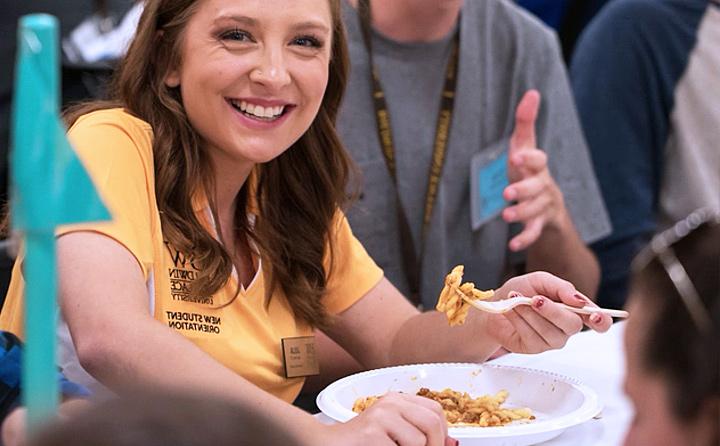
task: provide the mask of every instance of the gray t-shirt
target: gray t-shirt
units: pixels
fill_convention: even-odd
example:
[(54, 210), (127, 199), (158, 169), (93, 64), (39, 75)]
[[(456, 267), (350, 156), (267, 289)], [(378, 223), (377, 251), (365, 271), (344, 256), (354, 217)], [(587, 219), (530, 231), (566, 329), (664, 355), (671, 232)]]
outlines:
[[(537, 127), (539, 146), (548, 152), (551, 172), (564, 194), (566, 205), (583, 239), (588, 243), (607, 235), (610, 228), (578, 121), (556, 39), (544, 26), (509, 2), (498, 0), (468, 0), (464, 3), (460, 23), (460, 62), (453, 117), (447, 154), (424, 249), (420, 294), (426, 309), (434, 306), (445, 275), (457, 264), (465, 264), (466, 278), (481, 288), (497, 288), (508, 264), (523, 260), (516, 256), (511, 260), (506, 246), (511, 228), (499, 217), (490, 220), (477, 230), (472, 231), (470, 212), (470, 162), (475, 154), (485, 151), (500, 151), (506, 148), (513, 128), (515, 107), (526, 90), (536, 88), (544, 97)], [(430, 160), (446, 66), (451, 48), (453, 31), (443, 39), (429, 43), (399, 43), (373, 32), (373, 54), (387, 101), (395, 144), (399, 192), (418, 251)], [(339, 117), (338, 128), (344, 143), (363, 173), (362, 197), (347, 213), (354, 232), (393, 284), (407, 295), (409, 289), (403, 268), (393, 181), (386, 168), (378, 138), (373, 108), (367, 51), (363, 43), (356, 11), (343, 1), (352, 64), (348, 88)]]

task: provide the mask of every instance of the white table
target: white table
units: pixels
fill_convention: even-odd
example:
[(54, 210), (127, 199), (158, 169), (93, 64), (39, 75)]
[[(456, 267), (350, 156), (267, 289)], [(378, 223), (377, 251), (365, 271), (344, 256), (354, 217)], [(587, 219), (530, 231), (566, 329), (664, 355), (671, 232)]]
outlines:
[(625, 367), (623, 340), (625, 323), (617, 323), (606, 333), (602, 334), (590, 331), (580, 333), (572, 337), (564, 348), (533, 355), (509, 354), (491, 361), (490, 363), (524, 367), (554, 372), (577, 379), (595, 390), (604, 406), (600, 417), (568, 430), (558, 437), (542, 444), (544, 446), (617, 446), (622, 445), (625, 433), (632, 417), (632, 408), (622, 389)]

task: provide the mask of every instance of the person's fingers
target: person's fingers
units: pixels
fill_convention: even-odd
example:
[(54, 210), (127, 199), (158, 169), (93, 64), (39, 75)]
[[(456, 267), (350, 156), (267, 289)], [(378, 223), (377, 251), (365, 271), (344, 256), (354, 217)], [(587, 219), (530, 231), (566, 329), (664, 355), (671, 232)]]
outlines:
[[(368, 437), (373, 439), (376, 444), (380, 440), (382, 444), (405, 445), (424, 445), (426, 441), (425, 435), (403, 417), (402, 412), (406, 403), (403, 403), (401, 398), (394, 393), (388, 393), (380, 398), (378, 401), (366, 410), (356, 420), (362, 419), (365, 425), (364, 430)], [(363, 432), (362, 428), (359, 432)]]
[(581, 307), (585, 304), (579, 300), (582, 296), (571, 282), (565, 280), (546, 272), (539, 271), (527, 274), (527, 278), (531, 287), (534, 291), (533, 295), (542, 295), (547, 297), (554, 301), (558, 301), (572, 306)]
[(27, 439), (27, 409), (23, 407), (18, 407), (11, 411), (2, 422), (1, 432), (2, 444), (9, 446), (21, 446), (25, 444)]
[(513, 327), (515, 331), (515, 339), (508, 339), (502, 340), (501, 344), (506, 348), (512, 352), (519, 353), (537, 353), (548, 350), (549, 346), (545, 341), (524, 318), (518, 314), (519, 307), (503, 314), (506, 319)]
[(528, 147), (536, 148), (536, 138), (535, 125), (539, 110), (541, 97), (539, 92), (535, 90), (530, 90), (526, 92), (516, 108), (515, 127), (510, 140), (510, 157), (519, 150)]
[(525, 176), (539, 173), (547, 169), (548, 165), (548, 161), (547, 154), (542, 150), (535, 148), (530, 148), (525, 150), (518, 150), (517, 152), (513, 153), (509, 161), (511, 167), (522, 172)]
[(503, 219), (508, 223), (524, 221), (527, 222), (546, 213), (551, 205), (552, 201), (551, 197), (547, 194), (540, 194), (535, 197), (522, 201), (513, 206), (508, 207), (503, 210), (502, 215)]
[(543, 191), (547, 184), (544, 178), (540, 176), (534, 175), (516, 182), (507, 186), (503, 192), (503, 198), (508, 201), (521, 201), (533, 198), (538, 195)]
[(542, 217), (537, 217), (527, 222), (522, 232), (511, 239), (508, 245), (510, 250), (516, 252), (525, 249), (534, 243), (541, 235), (544, 224)]
[(406, 420), (404, 423), (394, 423), (388, 426), (388, 436), (399, 446), (423, 446), (429, 444), (425, 435), (415, 426)]
[(428, 398), (420, 396), (408, 394), (398, 394), (403, 398), (405, 398), (408, 402), (412, 404), (421, 406), (430, 411), (434, 413), (440, 421), (440, 425), (442, 428), (444, 433), (447, 434), (447, 423), (445, 419), (445, 415), (441, 405), (438, 402)]
[[(562, 328), (556, 325), (557, 321), (546, 318), (545, 315), (538, 313), (542, 309), (537, 306), (548, 307), (553, 303), (547, 299), (543, 299), (539, 296), (533, 298), (533, 309), (529, 306), (520, 306), (516, 308), (518, 314), (537, 334), (543, 340), (546, 345), (546, 349), (557, 349), (564, 346), (569, 336)], [(576, 320), (578, 325), (582, 328), (582, 320), (578, 317), (573, 315)]]
[(414, 395), (392, 393), (383, 397), (385, 404), (393, 404), (393, 409), (397, 411), (406, 422), (394, 427), (389, 427), (391, 436), (399, 445), (414, 445), (443, 446), (447, 435), (447, 424), (440, 404), (430, 399)]
[(535, 296), (533, 299), (532, 309), (539, 315), (567, 336), (571, 336), (581, 331), (583, 326), (583, 319), (576, 313), (570, 311), (558, 304), (543, 296)]
[(609, 330), (613, 322), (612, 317), (608, 315), (598, 313), (594, 313), (585, 319), (585, 324), (592, 329), (598, 332), (604, 333)]
[[(589, 298), (580, 292), (574, 289), (574, 286), (568, 282), (567, 283), (558, 285), (560, 286), (557, 290), (557, 294), (562, 302), (568, 305), (581, 308), (585, 306), (598, 307), (598, 305)], [(589, 315), (581, 315), (585, 325), (598, 332), (606, 332), (611, 326), (613, 322), (612, 318), (608, 315), (597, 313)], [(545, 283), (547, 284), (552, 282), (556, 284), (556, 280), (549, 280)], [(545, 280), (541, 278), (540, 280)]]
[[(566, 281), (546, 272), (534, 272), (526, 275), (532, 289), (534, 290), (534, 294), (543, 295), (555, 301), (558, 301), (570, 306), (581, 307), (588, 305), (597, 307), (597, 305), (577, 290), (572, 283)], [(586, 325), (596, 331), (601, 332), (607, 331), (612, 326), (612, 318), (607, 315), (597, 313), (589, 316), (584, 316), (583, 319)]]
[[(585, 325), (598, 332), (606, 332), (611, 326), (613, 322), (612, 318), (608, 315), (597, 313), (589, 315), (581, 315)], [(583, 307), (583, 306), (598, 307), (597, 304), (581, 293), (577, 293), (575, 297), (577, 302), (574, 306)]]
[(403, 411), (403, 417), (422, 434), (424, 443), (429, 446), (443, 446), (447, 437), (447, 424), (444, 418), (440, 418), (433, 412), (427, 409), (418, 406), (412, 410)]

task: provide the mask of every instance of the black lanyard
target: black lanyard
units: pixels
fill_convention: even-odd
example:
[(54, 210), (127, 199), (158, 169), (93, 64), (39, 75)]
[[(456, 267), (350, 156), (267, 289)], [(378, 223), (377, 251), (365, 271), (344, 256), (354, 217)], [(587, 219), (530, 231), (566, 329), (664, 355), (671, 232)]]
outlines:
[(415, 248), (409, 223), (400, 198), (396, 170), (395, 153), (388, 109), (385, 97), (373, 59), (371, 33), (371, 13), (369, 0), (358, 0), (358, 11), (363, 38), (368, 54), (373, 92), (373, 102), (377, 124), (376, 128), (387, 168), (394, 182), (397, 205), (397, 211), (404, 270), (411, 292), (411, 300), (416, 304), (420, 304), (420, 279), (422, 264), (422, 256), (429, 225), (433, 211), (446, 154), (450, 127), (452, 120), (459, 56), (459, 29), (455, 34), (450, 58), (448, 62), (438, 118), (432, 159), (429, 171), (429, 180), (427, 186), (419, 255)]

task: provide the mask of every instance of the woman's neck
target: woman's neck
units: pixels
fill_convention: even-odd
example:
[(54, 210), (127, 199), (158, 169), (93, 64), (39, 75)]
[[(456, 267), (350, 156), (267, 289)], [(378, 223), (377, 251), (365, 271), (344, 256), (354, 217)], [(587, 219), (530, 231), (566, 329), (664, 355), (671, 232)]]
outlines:
[[(458, 20), (464, 0), (370, 0), (371, 6), (373, 26), (380, 33), (399, 42), (430, 42), (442, 39), (453, 30)], [(356, 8), (358, 0), (348, 0)]]
[(222, 226), (231, 224), (235, 213), (236, 199), (239, 192), (249, 177), (254, 167), (254, 163), (250, 162), (239, 162), (226, 158), (220, 159), (211, 159), (211, 166), (214, 176), (214, 191), (208, 191), (208, 193), (212, 193), (217, 215)]
[(248, 288), (255, 273), (255, 267), (247, 238), (243, 234), (239, 239), (236, 233), (235, 217), (237, 208), (237, 198), (241, 189), (249, 177), (254, 165), (250, 163), (239, 166), (235, 164), (222, 166), (215, 162), (214, 170), (215, 174), (215, 187), (214, 194), (216, 226), (220, 237), (231, 257), (237, 271), (239, 283)]

